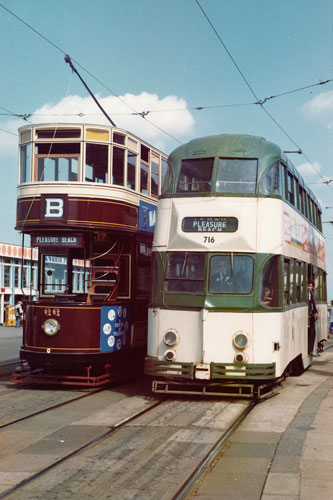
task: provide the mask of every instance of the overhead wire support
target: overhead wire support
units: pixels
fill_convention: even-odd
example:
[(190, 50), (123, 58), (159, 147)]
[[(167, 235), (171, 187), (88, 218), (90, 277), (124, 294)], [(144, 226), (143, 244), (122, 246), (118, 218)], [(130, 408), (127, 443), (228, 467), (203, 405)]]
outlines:
[(111, 124), (111, 125), (116, 126), (116, 125), (109, 116), (104, 109), (100, 104), (81, 76), (80, 74), (74, 66), (69, 55), (67, 53), (64, 58), (65, 62), (69, 64), (73, 72), (76, 73), (79, 78), (99, 108)]

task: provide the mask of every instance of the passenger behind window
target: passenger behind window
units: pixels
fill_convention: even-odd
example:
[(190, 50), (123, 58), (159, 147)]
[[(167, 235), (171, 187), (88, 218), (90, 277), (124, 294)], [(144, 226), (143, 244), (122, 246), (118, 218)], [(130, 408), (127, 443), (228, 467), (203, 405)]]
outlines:
[(273, 303), (273, 291), (272, 287), (268, 286), (264, 286), (263, 293), (263, 298), (262, 296), (261, 304), (267, 307), (272, 307)]

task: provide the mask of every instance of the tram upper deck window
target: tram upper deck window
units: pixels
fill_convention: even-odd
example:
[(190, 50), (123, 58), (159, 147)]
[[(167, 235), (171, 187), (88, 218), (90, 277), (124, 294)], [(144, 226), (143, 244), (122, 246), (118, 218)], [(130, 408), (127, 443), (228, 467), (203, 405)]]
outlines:
[(122, 134), (114, 132), (113, 135), (113, 141), (116, 143), (123, 145), (125, 145), (125, 136)]
[(295, 192), (294, 183), (294, 178), (291, 173), (288, 172), (287, 177), (287, 183), (288, 197), (288, 201), (292, 204), (294, 205), (295, 203), (295, 199), (294, 190)]
[(257, 159), (225, 159), (221, 158), (219, 162), (216, 183), (216, 192), (223, 193), (256, 193), (257, 171), (258, 162)]
[(270, 168), (264, 175), (262, 179), (261, 186), (260, 190), (262, 194), (281, 195), (282, 197), (282, 189), (283, 185), (282, 178), (282, 170), (279, 163), (277, 163)]
[[(168, 167), (168, 165), (167, 161), (163, 158), (161, 158), (161, 172), (160, 185), (163, 186), (165, 180)], [(163, 192), (163, 189), (162, 190)]]
[(204, 290), (204, 273), (205, 255), (200, 253), (180, 252), (174, 252), (169, 254), (165, 285), (165, 289), (167, 292), (184, 293), (202, 293)]
[(80, 149), (80, 144), (76, 143), (40, 143), (36, 145), (37, 175), (37, 181), (47, 181), (51, 182), (56, 181), (78, 181), (78, 165)]
[(136, 154), (130, 151), (128, 151), (127, 160), (127, 188), (135, 190), (136, 188), (136, 174), (137, 156)]
[(104, 183), (108, 183), (108, 146), (99, 144), (87, 143), (86, 146), (86, 155), (85, 176), (85, 180), (89, 182)]
[(215, 158), (198, 158), (196, 159), (188, 159), (182, 160), (181, 168), (177, 186), (177, 193), (206, 193), (211, 191), (211, 183), (214, 159)]
[(209, 291), (215, 293), (222, 293), (235, 294), (250, 293), (253, 285), (253, 268), (254, 262), (252, 257), (248, 256), (242, 256), (219, 255), (211, 257), (210, 261), (209, 286)]
[(155, 155), (152, 152), (151, 157), (151, 194), (153, 197), (157, 197), (158, 195), (159, 173), (159, 157)]
[(56, 129), (40, 129), (36, 130), (36, 134), (38, 139), (54, 139), (69, 138), (67, 139), (80, 138), (81, 136), (81, 130), (79, 129), (64, 129), (58, 128), (60, 129), (54, 128)]
[(31, 145), (29, 144), (25, 144), (27, 145), (21, 146), (20, 151), (21, 158), (20, 159), (20, 183), (23, 183), (30, 182), (31, 178)]
[(113, 147), (113, 151), (112, 172), (112, 184), (124, 186), (124, 170), (125, 150), (117, 147)]

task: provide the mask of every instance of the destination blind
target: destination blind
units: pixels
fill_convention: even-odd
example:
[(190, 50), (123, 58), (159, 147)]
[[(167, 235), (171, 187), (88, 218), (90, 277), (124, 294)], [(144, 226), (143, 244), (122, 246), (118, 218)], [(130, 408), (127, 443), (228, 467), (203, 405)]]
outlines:
[(42, 235), (38, 236), (32, 236), (32, 246), (68, 246), (72, 247), (73, 246), (77, 247), (78, 246), (82, 246), (82, 240), (81, 236), (77, 235)]
[(185, 217), (182, 221), (182, 230), (185, 232), (235, 232), (238, 228), (238, 219), (234, 217)]

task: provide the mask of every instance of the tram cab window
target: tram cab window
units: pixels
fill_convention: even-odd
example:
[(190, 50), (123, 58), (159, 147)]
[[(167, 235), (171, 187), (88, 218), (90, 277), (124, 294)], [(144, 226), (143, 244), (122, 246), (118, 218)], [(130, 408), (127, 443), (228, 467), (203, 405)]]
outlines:
[(255, 159), (225, 159), (221, 158), (219, 162), (216, 183), (216, 192), (223, 193), (256, 193), (257, 171), (257, 167), (258, 161)]
[(83, 254), (81, 249), (67, 251), (58, 254), (58, 252), (42, 253), (41, 256), (40, 279), (40, 296), (52, 296), (61, 295), (62, 297), (71, 294), (83, 294), (87, 292), (87, 269), (84, 265)]
[(279, 256), (274, 256), (267, 261), (264, 266), (261, 272), (259, 280), (259, 295), (261, 304), (266, 307), (279, 307)]
[(66, 256), (54, 255), (43, 255), (42, 276), (42, 290), (43, 294), (53, 294), (51, 295), (59, 294), (63, 294), (68, 292), (68, 275), (67, 268), (68, 260)]
[(230, 293), (235, 294), (250, 293), (253, 285), (253, 259), (249, 256), (244, 256), (219, 255), (211, 257), (210, 261), (209, 286), (209, 291), (215, 293)]
[(169, 254), (167, 266), (167, 269), (165, 285), (165, 291), (170, 292), (202, 293), (204, 289), (204, 273), (205, 255), (201, 253), (179, 252), (174, 252)]
[(196, 159), (187, 159), (182, 161), (182, 163), (177, 186), (177, 193), (207, 193), (211, 191), (211, 181), (213, 168), (214, 158), (198, 158)]

